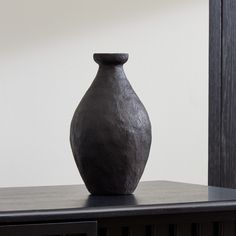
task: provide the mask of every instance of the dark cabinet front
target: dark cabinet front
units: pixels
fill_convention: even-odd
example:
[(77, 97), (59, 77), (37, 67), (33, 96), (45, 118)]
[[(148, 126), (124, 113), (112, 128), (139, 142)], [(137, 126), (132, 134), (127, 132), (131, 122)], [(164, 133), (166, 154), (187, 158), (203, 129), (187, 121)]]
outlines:
[(97, 234), (97, 225), (96, 221), (86, 221), (82, 222), (57, 223), (33, 224), (13, 225), (0, 226), (0, 235), (3, 236), (96, 236)]
[(236, 189), (231, 189), (164, 181), (151, 181), (149, 182), (140, 182), (135, 194), (131, 195), (107, 196), (97, 196), (89, 195), (84, 185), (58, 186), (32, 187), (8, 188), (0, 188), (0, 236), (116, 236), (236, 236)]

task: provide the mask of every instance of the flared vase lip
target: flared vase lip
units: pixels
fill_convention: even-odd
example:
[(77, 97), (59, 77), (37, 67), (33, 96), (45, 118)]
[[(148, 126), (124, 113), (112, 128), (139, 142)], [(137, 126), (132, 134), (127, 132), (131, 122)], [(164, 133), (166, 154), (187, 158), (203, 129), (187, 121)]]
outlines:
[(128, 57), (129, 59), (129, 54), (127, 53), (94, 53), (93, 55), (94, 61), (100, 65), (123, 65), (126, 61), (127, 63)]

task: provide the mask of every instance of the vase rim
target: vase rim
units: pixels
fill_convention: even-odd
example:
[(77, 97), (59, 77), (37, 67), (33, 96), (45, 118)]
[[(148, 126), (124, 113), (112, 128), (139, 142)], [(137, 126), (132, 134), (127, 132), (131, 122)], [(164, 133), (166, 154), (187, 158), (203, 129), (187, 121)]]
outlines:
[(93, 54), (96, 55), (128, 55), (128, 53), (112, 53), (114, 52), (109, 53), (105, 53), (101, 52), (103, 53), (97, 52)]
[(94, 53), (93, 55), (94, 61), (98, 63), (99, 65), (103, 64), (108, 65), (121, 65), (125, 63), (128, 59), (129, 58), (129, 54), (127, 53)]

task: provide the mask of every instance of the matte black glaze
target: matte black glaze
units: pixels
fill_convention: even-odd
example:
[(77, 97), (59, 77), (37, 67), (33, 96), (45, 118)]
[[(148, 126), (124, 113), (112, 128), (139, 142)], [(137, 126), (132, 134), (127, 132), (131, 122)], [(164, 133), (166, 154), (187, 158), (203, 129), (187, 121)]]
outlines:
[(91, 194), (103, 195), (122, 194), (131, 194), (135, 189), (142, 175), (148, 158), (151, 142), (151, 126), (148, 115), (145, 108), (135, 93), (126, 77), (123, 69), (123, 65), (128, 59), (128, 54), (94, 54), (94, 60), (100, 65), (96, 76), (92, 84), (82, 99), (74, 114), (71, 125), (70, 138), (72, 150), (78, 168), (87, 188)]

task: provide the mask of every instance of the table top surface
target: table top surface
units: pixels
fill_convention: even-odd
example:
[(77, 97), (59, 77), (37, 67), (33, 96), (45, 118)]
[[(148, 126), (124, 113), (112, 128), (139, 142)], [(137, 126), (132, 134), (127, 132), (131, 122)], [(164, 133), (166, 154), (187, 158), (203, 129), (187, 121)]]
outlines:
[(40, 219), (53, 217), (57, 217), (61, 219), (67, 215), (75, 217), (77, 219), (86, 219), (100, 217), (111, 217), (120, 216), (150, 214), (148, 213), (157, 214), (183, 213), (205, 211), (236, 210), (236, 189), (231, 189), (190, 184), (166, 181), (148, 181), (146, 182), (140, 182), (138, 187), (133, 195), (105, 196), (93, 196), (89, 194), (84, 185), (53, 186), (37, 187), (28, 187), (0, 188), (0, 222), (10, 222), (24, 219)]

